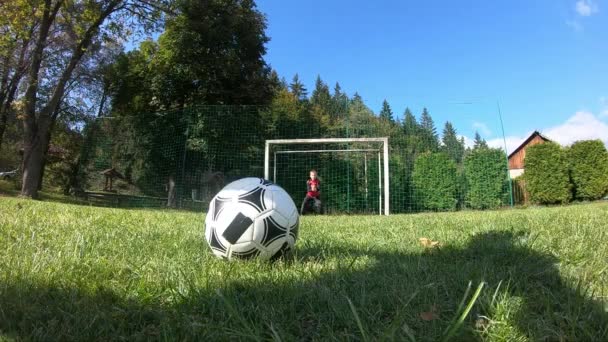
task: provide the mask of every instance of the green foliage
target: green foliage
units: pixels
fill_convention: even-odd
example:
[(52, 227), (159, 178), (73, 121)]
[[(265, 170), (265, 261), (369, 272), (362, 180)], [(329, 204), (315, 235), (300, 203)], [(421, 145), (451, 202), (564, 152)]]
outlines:
[(487, 142), (483, 139), (477, 131), (475, 132), (474, 141), (474, 148), (488, 148)]
[(290, 83), (289, 87), (292, 93), (297, 99), (301, 101), (305, 101), (307, 98), (307, 94), (308, 96), (307, 90), (303, 83), (299, 80), (299, 75), (296, 73), (293, 78), (291, 83)]
[(413, 183), (415, 187), (416, 200), (420, 201), (421, 205), (419, 207), (428, 210), (455, 210), (457, 203), (457, 185), (458, 177), (456, 164), (444, 153), (427, 153), (418, 156), (416, 159), (413, 172)]
[(419, 127), (420, 127), (421, 145), (421, 151), (426, 151), (437, 152), (439, 149), (439, 139), (436, 128), (434, 122), (427, 109), (428, 108), (424, 108), (421, 115)]
[(457, 164), (461, 163), (464, 155), (465, 149), (464, 142), (459, 139), (458, 138), (456, 130), (450, 122), (446, 122), (443, 132), (442, 143), (441, 150), (453, 159)]
[(382, 108), (379, 114), (380, 118), (387, 121), (388, 122), (394, 123), (394, 119), (392, 110), (389, 104), (386, 99), (385, 99), (382, 104)]
[(524, 177), (531, 201), (535, 203), (548, 204), (566, 203), (570, 201), (572, 195), (569, 177), (568, 162), (566, 152), (558, 144), (548, 142), (541, 144), (533, 145), (526, 150), (526, 167)]
[(406, 108), (404, 114), (403, 128), (405, 136), (406, 135), (415, 135), (418, 133), (419, 127), (415, 117), (409, 108)]
[(466, 202), (468, 207), (476, 209), (490, 209), (499, 207), (503, 203), (503, 199), (507, 190), (505, 156), (504, 152), (500, 149), (478, 148), (472, 151), (465, 159), (464, 166), (467, 183), (467, 189)]
[(608, 153), (604, 144), (601, 140), (588, 140), (586, 141), (577, 141), (568, 149), (567, 154), (570, 167), (570, 175), (573, 185), (574, 198), (578, 200), (596, 200), (602, 198), (608, 191)]
[(214, 0), (210, 1), (184, 0), (179, 3), (179, 15), (167, 20), (165, 31), (158, 39), (159, 49), (152, 62), (154, 75), (153, 87), (156, 97), (164, 109), (180, 107), (191, 104), (258, 104), (267, 103), (271, 97), (272, 86), (269, 81), (270, 70), (263, 58), (266, 52), (265, 44), (270, 40), (265, 34), (266, 24), (265, 17), (256, 7), (254, 2), (237, 0)]

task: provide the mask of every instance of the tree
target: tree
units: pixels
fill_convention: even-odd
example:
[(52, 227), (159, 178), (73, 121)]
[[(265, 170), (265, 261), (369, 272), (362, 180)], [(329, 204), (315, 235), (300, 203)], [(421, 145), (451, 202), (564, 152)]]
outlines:
[(329, 88), (326, 83), (325, 83), (318, 74), (315, 84), (315, 88), (312, 93), (310, 101), (312, 104), (320, 107), (329, 112), (331, 104), (331, 95), (329, 91)]
[(381, 119), (391, 123), (394, 123), (393, 113), (391, 108), (389, 104), (386, 99), (385, 99), (382, 104), (382, 108), (379, 114), (379, 116)]
[(34, 36), (35, 26), (29, 25), (30, 19), (35, 13), (37, 9), (36, 2), (17, 1), (5, 3), (1, 10), (5, 15), (0, 16), (0, 147), (1, 147), (7, 126), (9, 114), (12, 108), (23, 78), (27, 71), (28, 63), (31, 53), (31, 47)]
[(403, 129), (406, 136), (416, 135), (419, 131), (419, 126), (416, 120), (415, 116), (414, 116), (409, 108), (406, 108), (404, 114)]
[(487, 142), (483, 139), (477, 131), (475, 132), (474, 143), (474, 149), (484, 148), (488, 148)]
[(526, 183), (526, 189), (529, 193), (532, 202), (543, 204), (561, 204), (568, 203), (572, 197), (569, 173), (566, 153), (558, 144), (548, 142), (541, 144), (533, 145), (526, 150), (526, 165), (525, 172), (523, 176)]
[[(35, 14), (29, 18), (28, 27), (33, 28), (35, 38), (32, 46), (31, 57), (28, 62), (25, 88), (23, 117), (24, 137), (23, 177), (21, 195), (36, 198), (44, 164), (44, 155), (49, 143), (52, 128), (60, 112), (59, 108), (68, 88), (74, 72), (83, 59), (92, 54), (96, 46), (102, 45), (104, 41), (122, 37), (128, 25), (144, 18), (149, 18), (153, 22), (159, 7), (164, 6), (161, 1), (152, 3), (142, 0), (76, 1), (54, 0), (38, 0), (39, 7)], [(148, 21), (141, 21), (147, 25)]]
[(465, 158), (464, 165), (465, 173), (467, 184), (466, 202), (468, 207), (476, 209), (490, 209), (499, 207), (503, 202), (506, 195), (506, 176), (505, 157), (504, 152), (500, 149), (476, 148)]
[[(282, 118), (231, 105), (270, 104), (272, 108), (281, 108), (290, 103), (293, 96), (287, 92), (286, 87), (277, 74), (272, 72), (263, 59), (266, 49), (265, 20), (252, 1), (236, 0), (210, 0), (206, 1), (184, 0), (179, 3), (177, 14), (168, 19), (165, 30), (157, 42), (144, 41), (139, 49), (122, 55), (114, 65), (116, 78), (112, 82), (114, 115), (122, 115), (124, 124), (132, 128), (133, 137), (125, 140), (134, 141), (146, 161), (139, 172), (141, 181), (149, 188), (158, 187), (159, 179), (182, 189), (186, 181), (184, 173), (193, 173), (196, 166), (184, 162), (186, 150), (182, 154), (168, 153), (164, 145), (170, 140), (174, 146), (188, 146), (188, 156), (196, 156), (209, 172), (225, 171), (226, 161), (218, 156), (234, 154), (260, 142), (252, 138), (236, 141), (231, 145), (226, 143), (233, 135), (235, 127), (243, 127), (263, 133), (262, 122), (277, 126), (267, 130), (269, 134), (281, 134), (297, 126), (291, 122), (282, 122)], [(212, 108), (196, 105), (224, 105)], [(179, 168), (184, 168), (183, 174), (175, 173)], [(296, 111), (296, 120), (300, 120), (300, 111)], [(281, 101), (272, 101), (273, 95)], [(264, 139), (262, 133), (255, 139)]]
[(246, 0), (181, 0), (178, 4), (178, 14), (167, 19), (165, 30), (158, 40), (158, 50), (151, 62), (154, 69), (153, 89), (163, 109), (180, 108), (198, 104), (228, 105), (245, 104), (266, 104), (270, 102), (274, 86), (271, 81), (271, 70), (263, 58), (266, 52), (266, 44), (269, 40), (265, 33), (266, 23), (264, 15), (258, 11), (254, 2)]
[(424, 150), (434, 152), (438, 151), (439, 147), (439, 138), (435, 127), (434, 122), (427, 109), (428, 108), (424, 108), (421, 116), (420, 123), (420, 134)]
[(305, 101), (307, 98), (307, 94), (308, 96), (307, 90), (303, 83), (299, 80), (299, 77), (297, 73), (293, 77), (292, 81), (289, 86), (291, 91), (294, 96), (301, 101)]
[(426, 152), (417, 157), (415, 163), (412, 177), (415, 188), (414, 193), (415, 201), (420, 204), (419, 209), (426, 210), (455, 210), (457, 203), (457, 187), (458, 177), (456, 164), (444, 153), (434, 153)]
[(463, 143), (458, 139), (456, 131), (452, 124), (448, 121), (445, 125), (443, 132), (442, 143), (443, 143), (442, 150), (449, 156), (458, 164), (461, 163), (464, 155), (465, 147)]
[(567, 153), (570, 166), (570, 174), (573, 185), (574, 198), (578, 200), (595, 200), (600, 199), (608, 193), (608, 153), (604, 144), (601, 140), (587, 140), (585, 141), (577, 141), (568, 149)]

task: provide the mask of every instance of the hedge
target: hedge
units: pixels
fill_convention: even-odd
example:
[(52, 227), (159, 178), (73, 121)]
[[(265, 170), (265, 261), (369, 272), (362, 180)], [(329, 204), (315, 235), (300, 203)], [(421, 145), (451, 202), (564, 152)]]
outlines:
[(418, 209), (426, 210), (455, 210), (457, 205), (457, 184), (458, 180), (457, 167), (454, 161), (444, 153), (427, 153), (418, 156), (415, 161), (413, 173), (412, 177), (414, 186), (415, 199), (419, 201)]
[(465, 158), (464, 168), (466, 177), (467, 185), (466, 203), (468, 207), (476, 209), (489, 209), (496, 208), (502, 205), (503, 201), (507, 194), (507, 173), (505, 161), (506, 159), (504, 152), (499, 149), (481, 148), (476, 148)]
[(601, 199), (608, 191), (608, 152), (601, 140), (587, 140), (575, 142), (568, 150), (568, 157), (570, 164), (570, 175), (573, 187), (573, 195), (576, 200), (594, 200)]
[(524, 177), (526, 184), (526, 188), (530, 195), (530, 200), (535, 203), (544, 204), (561, 204), (569, 202), (571, 198), (571, 187), (569, 177), (569, 165), (566, 152), (558, 144), (548, 142), (547, 143), (539, 144), (532, 146), (527, 149), (525, 158), (526, 166)]

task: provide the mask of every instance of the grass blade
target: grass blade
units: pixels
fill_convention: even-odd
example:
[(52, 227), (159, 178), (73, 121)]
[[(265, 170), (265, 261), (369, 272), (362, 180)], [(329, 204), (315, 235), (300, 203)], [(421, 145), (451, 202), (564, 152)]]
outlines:
[(220, 290), (216, 290), (217, 295), (221, 298), (228, 310), (241, 324), (247, 331), (248, 335), (246, 336), (253, 340), (260, 341), (260, 339), (248, 322), (243, 318), (226, 297), (222, 294)]
[(449, 327), (448, 333), (444, 336), (443, 341), (449, 341), (455, 334), (459, 330), (481, 293), (484, 286), (485, 286), (485, 282), (481, 282), (478, 286), (476, 290), (465, 309), (461, 314), (457, 321)]
[(452, 319), (449, 324), (444, 331), (443, 334), (445, 336), (450, 328), (451, 328), (456, 321), (458, 316), (458, 313), (460, 313), (464, 307), (470, 291), (472, 287), (472, 283), (473, 282), (469, 281), (467, 288), (458, 307), (456, 311), (456, 314)]
[(367, 335), (364, 328), (361, 320), (351, 300), (347, 297), (346, 298), (349, 304), (351, 310), (355, 318), (357, 324), (362, 336), (363, 341), (368, 341)]

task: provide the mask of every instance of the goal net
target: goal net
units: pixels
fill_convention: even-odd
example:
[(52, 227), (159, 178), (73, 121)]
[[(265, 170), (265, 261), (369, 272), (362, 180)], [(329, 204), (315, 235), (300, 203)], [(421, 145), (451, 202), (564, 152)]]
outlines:
[(349, 213), (390, 214), (390, 184), (388, 138), (340, 138), (267, 140), (265, 145), (264, 176), (283, 187), (298, 202), (304, 199), (306, 191), (306, 181), (310, 170), (317, 170), (321, 184), (321, 198), (325, 213)]
[[(278, 106), (205, 106), (161, 112), (131, 113), (93, 119), (82, 129), (82, 150), (73, 164), (48, 163), (48, 175), (66, 175), (54, 179), (66, 179), (64, 184), (93, 204), (120, 207), (164, 207), (200, 211), (205, 211), (211, 199), (225, 184), (244, 177), (265, 177), (276, 182), (288, 191), (297, 205), (301, 204), (306, 192), (306, 182), (310, 168), (318, 170), (321, 182), (321, 197), (325, 213), (382, 214), (500, 208), (512, 204), (505, 151), (495, 147), (495, 141), (486, 141), (481, 136), (471, 139), (476, 131), (457, 131), (447, 120), (442, 129), (435, 127), (428, 113), (414, 114), (407, 111), (402, 118), (391, 120), (379, 116), (355, 102), (339, 112), (330, 115), (316, 112), (308, 106), (294, 108)], [(483, 108), (472, 113), (452, 107), (437, 107), (466, 124), (466, 119), (484, 121), (490, 128), (497, 129)], [(0, 165), (0, 171), (11, 170)]]

